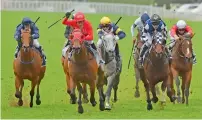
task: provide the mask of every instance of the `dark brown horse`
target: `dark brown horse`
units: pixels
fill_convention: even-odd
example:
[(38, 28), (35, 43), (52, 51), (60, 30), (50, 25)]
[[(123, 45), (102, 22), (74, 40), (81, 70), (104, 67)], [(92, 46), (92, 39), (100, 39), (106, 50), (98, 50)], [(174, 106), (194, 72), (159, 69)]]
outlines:
[[(144, 81), (146, 80), (143, 66), (140, 64), (139, 60), (140, 50), (144, 43), (144, 42), (140, 40), (140, 33), (138, 33), (136, 37), (136, 40), (134, 42), (136, 43), (134, 43), (135, 45), (134, 54), (133, 58), (134, 56), (134, 67), (135, 73), (136, 85), (135, 89), (136, 88), (134, 96), (137, 98), (140, 97), (139, 86), (139, 82), (140, 80), (144, 80)], [(156, 90), (157, 94), (159, 94), (159, 90), (158, 86), (156, 86)]]
[[(24, 79), (27, 79), (31, 81), (31, 86), (30, 97), (31, 95), (30, 107), (34, 106), (33, 105), (33, 99), (35, 87), (37, 84), (37, 88), (36, 103), (38, 105), (42, 104), (41, 103), (39, 91), (39, 87), (40, 83), (44, 76), (46, 68), (45, 66), (42, 66), (42, 59), (40, 56), (40, 54), (34, 47), (30, 46), (32, 44), (31, 37), (31, 31), (30, 29), (26, 30), (21, 29), (21, 38), (22, 46), (19, 53), (17, 58), (14, 60), (13, 65), (14, 72), (15, 76), (15, 82), (16, 92), (15, 94), (16, 98), (19, 98), (18, 105), (21, 106), (23, 105), (22, 95), (22, 91), (24, 84)], [(20, 87), (20, 91), (19, 89)]]
[(73, 33), (72, 31), (71, 42), (72, 50), (70, 54), (69, 61), (66, 58), (64, 61), (64, 66), (66, 74), (66, 78), (68, 86), (70, 96), (73, 101), (76, 101), (75, 89), (77, 85), (77, 88), (79, 93), (78, 104), (78, 111), (79, 113), (83, 113), (84, 112), (83, 110), (81, 98), (81, 93), (82, 95), (83, 91), (82, 87), (80, 83), (84, 83), (89, 85), (90, 87), (90, 94), (91, 92), (90, 101), (93, 107), (94, 106), (96, 105), (95, 96), (94, 98), (96, 84), (99, 94), (100, 106), (100, 110), (103, 111), (104, 109), (104, 95), (103, 91), (104, 79), (104, 74), (103, 70), (99, 67), (98, 66), (96, 60), (93, 55), (89, 52), (88, 45), (83, 39), (83, 35), (79, 29), (74, 29)]
[[(176, 41), (176, 43), (174, 47), (173, 46), (172, 55), (172, 60), (170, 65), (172, 73), (170, 80), (176, 79), (178, 75), (182, 77), (182, 84), (181, 88), (182, 92), (182, 103), (184, 103), (185, 101), (185, 97), (186, 95), (186, 105), (188, 105), (189, 90), (192, 76), (192, 44), (191, 37), (188, 35), (184, 35), (186, 36), (180, 36), (180, 39)], [(180, 97), (180, 94), (178, 94), (178, 97)]]
[[(162, 97), (161, 101), (164, 102), (165, 102), (165, 91), (167, 86), (167, 92), (171, 102), (174, 102), (173, 94), (174, 94), (173, 84), (171, 84), (167, 83), (169, 82), (170, 72), (168, 59), (166, 54), (165, 41), (167, 40), (163, 39), (156, 39), (161, 37), (158, 36), (163, 36), (161, 32), (157, 32), (154, 37), (151, 47), (149, 50), (148, 54), (146, 54), (145, 60), (143, 65), (147, 81), (143, 80), (145, 88), (146, 88), (147, 104), (148, 102), (147, 108), (148, 110), (152, 110), (152, 108), (151, 99), (155, 104), (158, 100), (158, 97), (156, 96), (155, 85), (160, 82), (163, 82), (161, 87), (163, 94), (162, 92)], [(154, 98), (150, 99), (149, 91), (150, 88), (153, 96), (153, 97)]]

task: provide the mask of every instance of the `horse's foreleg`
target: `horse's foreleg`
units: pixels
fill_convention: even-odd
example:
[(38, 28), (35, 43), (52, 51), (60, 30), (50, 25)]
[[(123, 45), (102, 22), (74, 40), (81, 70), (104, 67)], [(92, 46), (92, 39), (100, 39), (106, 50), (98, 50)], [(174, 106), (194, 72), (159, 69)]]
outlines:
[(111, 91), (113, 87), (113, 82), (115, 78), (115, 74), (113, 74), (113, 75), (108, 77), (107, 80), (108, 81), (106, 94), (104, 95), (106, 95), (105, 108), (107, 110), (111, 110), (110, 102), (111, 92)]
[(191, 72), (190, 72), (186, 74), (186, 78), (185, 81), (186, 79), (185, 84), (185, 94), (186, 100), (186, 104), (187, 106), (189, 102), (188, 99), (189, 95), (189, 91), (191, 80), (191, 75), (192, 77)]
[(114, 93), (114, 102), (116, 102), (118, 100), (117, 96), (117, 92), (120, 79), (120, 74), (118, 74), (118, 76), (117, 74), (113, 85)]
[(38, 77), (32, 79), (31, 88), (30, 95), (31, 99), (30, 103), (30, 107), (33, 107), (33, 100), (35, 87), (38, 81)]
[(83, 100), (81, 100), (85, 103), (88, 103), (90, 101), (88, 99), (87, 86), (85, 83), (82, 84), (83, 88)]
[(37, 83), (37, 89), (36, 100), (36, 104), (39, 105), (41, 104), (40, 96), (39, 89), (40, 84), (41, 80), (41, 79), (40, 77)]
[(82, 114), (84, 111), (82, 105), (82, 100), (81, 99), (82, 93), (83, 89), (82, 91), (82, 87), (79, 82), (77, 85), (77, 88), (79, 93), (78, 106), (78, 112)]
[(96, 106), (97, 102), (95, 100), (95, 96), (94, 98), (95, 92), (95, 82), (92, 82), (90, 85), (90, 92), (91, 96), (90, 97), (90, 101), (93, 107)]
[(179, 77), (177, 77), (175, 78), (175, 82), (177, 89), (177, 94), (178, 98), (177, 96), (177, 102), (180, 103), (181, 103), (181, 98), (180, 94), (181, 96), (180, 87), (180, 81)]
[(186, 102), (185, 101), (185, 86), (186, 76), (184, 74), (182, 77), (182, 83), (181, 87), (182, 93), (182, 103)]
[(139, 86), (140, 77), (140, 73), (138, 69), (139, 68), (134, 67), (135, 71), (136, 85), (135, 90), (136, 88), (134, 96), (137, 98), (140, 97)]
[(158, 102), (158, 97), (156, 96), (155, 85), (154, 84), (150, 84), (151, 91), (153, 96), (152, 100), (154, 103)]
[[(23, 105), (22, 96), (22, 91), (24, 84), (24, 83), (23, 79), (20, 78), (16, 76), (15, 79), (15, 84), (16, 90), (15, 97), (18, 98), (19, 98), (18, 103), (19, 106), (22, 106)], [(19, 90), (20, 87), (20, 92)]]
[(72, 104), (76, 104), (76, 98), (77, 100), (75, 92), (76, 85), (71, 77), (69, 79), (69, 89), (68, 87), (70, 96), (71, 97), (70, 102)]
[(147, 104), (147, 110), (152, 110), (153, 109), (150, 97), (149, 90), (149, 84), (146, 79), (143, 79), (144, 86), (146, 90)]

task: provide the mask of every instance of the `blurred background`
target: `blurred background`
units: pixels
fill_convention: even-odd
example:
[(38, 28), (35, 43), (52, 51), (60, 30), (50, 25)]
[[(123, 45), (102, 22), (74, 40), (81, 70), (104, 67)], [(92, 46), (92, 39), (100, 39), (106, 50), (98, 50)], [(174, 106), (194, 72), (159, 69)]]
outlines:
[(117, 14), (133, 16), (138, 16), (142, 13), (144, 12), (148, 12), (150, 14), (156, 13), (162, 16), (163, 18), (182, 19), (197, 21), (201, 21), (202, 19), (202, 0), (2, 0), (1, 7), (2, 10), (17, 10), (34, 11), (55, 12), (65, 12), (74, 9), (78, 11), (82, 11), (85, 13), (100, 13)]

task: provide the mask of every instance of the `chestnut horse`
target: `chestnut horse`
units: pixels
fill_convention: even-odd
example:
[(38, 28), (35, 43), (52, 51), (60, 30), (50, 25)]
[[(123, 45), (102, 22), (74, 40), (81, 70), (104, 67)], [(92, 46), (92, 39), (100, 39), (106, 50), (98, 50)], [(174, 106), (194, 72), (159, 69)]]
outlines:
[[(36, 103), (38, 105), (42, 104), (41, 103), (39, 91), (39, 87), (40, 83), (44, 76), (46, 70), (46, 66), (42, 66), (42, 59), (39, 52), (33, 46), (32, 48), (31, 34), (31, 30), (23, 30), (22, 28), (21, 33), (21, 38), (22, 46), (20, 49), (20, 51), (16, 59), (14, 60), (13, 65), (14, 72), (15, 76), (15, 84), (16, 90), (15, 97), (18, 98), (19, 98), (18, 105), (21, 106), (23, 105), (22, 95), (22, 91), (24, 84), (24, 79), (27, 79), (31, 81), (31, 86), (30, 97), (31, 95), (30, 107), (33, 107), (33, 99), (35, 87), (37, 84), (37, 88)], [(19, 89), (20, 87), (20, 91)]]
[[(189, 90), (191, 81), (192, 73), (192, 44), (191, 37), (189, 35), (179, 36), (180, 39), (176, 41), (174, 48), (173, 46), (172, 55), (172, 60), (170, 66), (172, 72), (171, 79), (172, 80), (177, 78), (178, 76), (178, 75), (182, 77), (182, 84), (181, 88), (182, 92), (182, 103), (184, 103), (185, 101), (185, 97), (186, 95), (186, 105), (188, 105)], [(180, 97), (180, 91), (178, 91), (178, 100)]]
[[(134, 60), (134, 67), (135, 73), (136, 85), (135, 89), (136, 88), (134, 95), (136, 98), (140, 97), (139, 86), (139, 81), (142, 80), (146, 80), (144, 71), (143, 67), (140, 63), (139, 60), (140, 50), (144, 43), (144, 42), (140, 40), (140, 33), (138, 33), (136, 37), (137, 39), (136, 43), (134, 43), (135, 45), (134, 54), (133, 56)], [(159, 93), (159, 88), (160, 87), (156, 86), (156, 91), (158, 95)]]
[(68, 86), (68, 93), (69, 93), (72, 100), (72, 101), (76, 102), (75, 88), (77, 87), (79, 93), (78, 104), (78, 111), (79, 113), (83, 113), (84, 111), (82, 106), (81, 95), (84, 92), (80, 83), (88, 84), (90, 87), (90, 94), (91, 92), (90, 101), (93, 107), (94, 106), (96, 105), (95, 96), (94, 98), (96, 84), (98, 89), (100, 104), (100, 109), (102, 112), (105, 108), (104, 107), (104, 95), (103, 91), (104, 79), (104, 73), (102, 69), (98, 65), (95, 58), (91, 53), (88, 48), (89, 47), (88, 43), (84, 41), (82, 32), (78, 29), (74, 29), (70, 38), (71, 38), (71, 45), (72, 51), (71, 49), (70, 55), (69, 55), (68, 51), (66, 56), (68, 56), (69, 60), (65, 59), (64, 60), (64, 67), (66, 75), (66, 79)]
[(145, 60), (143, 64), (144, 69), (147, 81), (143, 80), (145, 88), (146, 88), (147, 104), (148, 102), (147, 108), (148, 110), (152, 110), (153, 107), (152, 106), (149, 91), (150, 88), (153, 96), (152, 100), (155, 104), (158, 100), (158, 97), (156, 96), (155, 85), (160, 82), (162, 81), (163, 82), (161, 86), (162, 91), (161, 102), (165, 102), (165, 91), (167, 86), (167, 91), (168, 97), (169, 97), (171, 102), (174, 102), (173, 94), (174, 94), (173, 84), (171, 83), (170, 85), (169, 80), (170, 74), (169, 61), (165, 51), (166, 47), (165, 48), (166, 39), (163, 38), (163, 34), (161, 32), (157, 32), (153, 37), (153, 41), (151, 46), (149, 50), (150, 51), (146, 53)]

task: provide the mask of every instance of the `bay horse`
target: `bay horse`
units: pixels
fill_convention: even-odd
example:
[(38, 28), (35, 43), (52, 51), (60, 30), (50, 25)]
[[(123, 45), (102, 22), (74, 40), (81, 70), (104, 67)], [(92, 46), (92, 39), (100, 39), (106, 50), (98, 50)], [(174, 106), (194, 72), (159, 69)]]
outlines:
[(64, 66), (66, 73), (66, 79), (68, 86), (69, 91), (68, 91), (70, 96), (73, 101), (76, 101), (75, 89), (77, 86), (78, 93), (79, 91), (78, 106), (78, 110), (79, 114), (84, 112), (82, 105), (81, 96), (83, 92), (83, 91), (82, 87), (80, 83), (88, 84), (90, 87), (90, 94), (91, 92), (90, 101), (93, 107), (94, 106), (95, 106), (97, 102), (96, 103), (94, 95), (95, 93), (95, 89), (96, 85), (99, 93), (100, 109), (102, 112), (104, 109), (104, 95), (103, 91), (104, 79), (104, 73), (102, 69), (98, 65), (95, 58), (90, 51), (88, 47), (90, 47), (87, 42), (84, 41), (84, 38), (82, 32), (78, 29), (74, 29), (71, 36), (70, 37), (72, 50), (71, 51), (69, 56), (68, 54), (69, 62), (66, 58), (64, 61)]
[[(140, 96), (139, 87), (139, 81), (142, 80), (146, 80), (145, 76), (144, 69), (139, 60), (140, 51), (142, 46), (143, 46), (144, 42), (140, 40), (140, 33), (139, 31), (136, 37), (136, 40), (134, 44), (135, 45), (134, 49), (135, 48), (133, 53), (134, 63), (135, 76), (136, 84), (134, 96), (137, 98), (141, 97)], [(156, 90), (157, 94), (161, 93), (159, 92), (159, 88), (156, 84), (155, 88), (156, 86)]]
[[(31, 34), (31, 30), (29, 29), (24, 29), (26, 30), (21, 29), (21, 39), (22, 47), (21, 47), (17, 57), (13, 62), (13, 66), (15, 78), (15, 84), (16, 90), (15, 97), (18, 98), (19, 98), (18, 105), (21, 106), (23, 105), (22, 94), (22, 92), (24, 84), (24, 79), (27, 79), (31, 81), (31, 86), (30, 97), (31, 95), (30, 107), (33, 107), (33, 99), (35, 87), (37, 84), (37, 88), (36, 103), (38, 105), (42, 104), (41, 103), (39, 89), (40, 83), (44, 76), (46, 70), (46, 66), (42, 66), (42, 59), (40, 55), (39, 51), (32, 46)], [(20, 91), (19, 89), (20, 87)]]
[[(170, 99), (171, 102), (174, 102), (174, 94), (173, 83), (168, 83), (173, 81), (169, 81), (170, 74), (171, 74), (169, 66), (169, 61), (165, 51), (166, 47), (165, 46), (166, 40), (161, 32), (156, 32), (158, 33), (154, 34), (152, 43), (150, 49), (149, 47), (149, 51), (145, 54), (145, 57), (143, 65), (146, 77), (146, 82), (144, 79), (143, 82), (146, 89), (147, 103), (147, 110), (152, 110), (153, 108), (151, 103), (151, 99), (155, 104), (158, 100), (158, 97), (156, 96), (155, 85), (160, 82), (162, 82), (161, 89), (162, 91), (161, 102), (165, 102), (166, 101), (165, 96), (165, 91), (167, 87), (167, 94)], [(151, 89), (151, 90), (153, 97), (154, 98), (150, 99), (149, 89)]]
[[(117, 92), (120, 79), (120, 77), (122, 66), (122, 60), (120, 60), (120, 63), (118, 63), (117, 64), (116, 57), (115, 49), (117, 41), (114, 38), (114, 37), (113, 33), (110, 32), (108, 33), (104, 31), (103, 30), (104, 34), (104, 38), (102, 39), (102, 43), (101, 45), (97, 47), (102, 58), (105, 62), (104, 69), (104, 73), (105, 83), (107, 86), (107, 90), (105, 94), (105, 109), (107, 110), (111, 110), (110, 100), (111, 94), (112, 87), (114, 91), (114, 101), (115, 103), (118, 99), (117, 98)], [(121, 65), (119, 66), (118, 64), (119, 64)]]
[[(188, 105), (189, 90), (191, 82), (192, 74), (192, 43), (191, 39), (192, 39), (190, 35), (185, 34), (184, 36), (179, 36), (179, 40), (177, 40), (174, 47), (173, 46), (172, 54), (172, 58), (170, 66), (172, 73), (170, 79), (172, 80), (177, 78), (178, 76), (178, 75), (182, 77), (182, 84), (181, 88), (182, 92), (182, 103), (184, 103), (185, 102), (185, 98), (186, 96), (186, 105)], [(177, 96), (178, 94), (178, 99), (180, 99), (180, 91), (178, 88)]]

